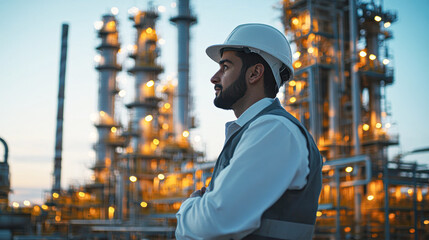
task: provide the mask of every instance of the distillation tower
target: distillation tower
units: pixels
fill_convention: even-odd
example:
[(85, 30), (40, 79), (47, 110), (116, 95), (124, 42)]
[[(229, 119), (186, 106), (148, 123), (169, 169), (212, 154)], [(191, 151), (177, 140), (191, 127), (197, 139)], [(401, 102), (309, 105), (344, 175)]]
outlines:
[(428, 183), (429, 170), (420, 165), (388, 160), (387, 147), (398, 144), (398, 136), (388, 134), (390, 115), (386, 100), (386, 86), (393, 83), (393, 69), (391, 65), (392, 58), (387, 45), (392, 36), (389, 26), (396, 21), (396, 14), (384, 10), (381, 5), (371, 1), (343, 0), (339, 1), (317, 0), (284, 0), (283, 5), (285, 31), (295, 49), (293, 57), (295, 72), (294, 78), (285, 89), (284, 107), (309, 129), (325, 159), (323, 171), (323, 186), (319, 204), (315, 235), (315, 239), (427, 239), (429, 230)]

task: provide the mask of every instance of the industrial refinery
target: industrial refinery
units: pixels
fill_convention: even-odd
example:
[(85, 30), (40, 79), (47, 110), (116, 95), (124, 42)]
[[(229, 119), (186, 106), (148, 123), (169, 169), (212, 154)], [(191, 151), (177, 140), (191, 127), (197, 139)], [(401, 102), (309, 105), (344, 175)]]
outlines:
[[(93, 148), (95, 152), (95, 164), (90, 167), (92, 172), (91, 181), (84, 184), (61, 188), (64, 107), (64, 98), (69, 25), (62, 25), (60, 67), (52, 189), (44, 194), (44, 204), (16, 206), (8, 200), (11, 190), (7, 139), (0, 139), (4, 149), (4, 160), (0, 164), (0, 239), (173, 239), (176, 225), (175, 215), (182, 203), (193, 191), (209, 184), (214, 163), (205, 159), (205, 152), (195, 149), (190, 140), (192, 129), (196, 128), (197, 117), (192, 110), (190, 87), (190, 29), (198, 22), (188, 0), (177, 0), (177, 14), (171, 17), (169, 22), (177, 28), (177, 83), (158, 77), (165, 70), (160, 58), (160, 49), (157, 22), (161, 13), (150, 4), (145, 10), (135, 10), (128, 15), (135, 35), (134, 43), (127, 55), (134, 62), (132, 67), (124, 68), (118, 60), (118, 53), (123, 50), (119, 36), (121, 29), (115, 14), (103, 14), (95, 26), (97, 42), (95, 70), (98, 74), (97, 117), (93, 123), (98, 136)], [(391, 116), (386, 88), (401, 79), (395, 79), (395, 70), (391, 63), (393, 56), (388, 42), (395, 36), (390, 27), (401, 15), (373, 1), (341, 0), (283, 0), (278, 10), (283, 24), (283, 30), (292, 45), (295, 76), (281, 91), (281, 100), (285, 109), (303, 123), (311, 133), (324, 158), (322, 190), (319, 201), (314, 239), (429, 239), (429, 168), (425, 165), (402, 161), (406, 155), (429, 150), (419, 149), (389, 158), (387, 149), (399, 145), (399, 136), (389, 133)], [(117, 77), (120, 72), (126, 72), (133, 77), (133, 101), (118, 106), (121, 90), (118, 86)], [(125, 107), (129, 121), (124, 122), (117, 111), (118, 107)]]

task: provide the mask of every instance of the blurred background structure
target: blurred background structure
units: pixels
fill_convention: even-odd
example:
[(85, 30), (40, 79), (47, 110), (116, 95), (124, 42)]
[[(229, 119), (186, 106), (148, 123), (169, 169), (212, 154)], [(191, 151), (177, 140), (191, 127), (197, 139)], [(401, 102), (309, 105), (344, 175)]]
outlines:
[[(90, 179), (65, 187), (60, 173), (65, 170), (62, 155), (63, 123), (66, 98), (64, 94), (68, 31), (73, 31), (73, 26), (62, 25), (57, 124), (52, 188), (44, 192), (43, 203), (8, 201), (11, 188), (8, 160), (8, 146), (4, 140), (4, 161), (0, 163), (0, 237), (7, 239), (170, 239), (174, 237), (175, 215), (182, 201), (194, 191), (209, 183), (215, 156), (208, 157), (204, 147), (198, 146), (198, 121), (205, 116), (196, 114), (194, 98), (207, 98), (193, 89), (191, 69), (200, 67), (193, 60), (191, 39), (199, 37), (191, 33), (198, 19), (188, 0), (179, 0), (170, 4), (178, 11), (169, 18), (177, 34), (177, 65), (177, 79), (165, 74), (166, 68), (162, 55), (167, 55), (167, 62), (176, 55), (171, 51), (163, 51), (164, 38), (160, 37), (162, 30), (157, 23), (165, 9), (163, 5), (156, 6), (157, 1), (146, 3), (143, 11), (133, 7), (126, 13), (133, 29), (131, 34), (118, 23), (118, 8), (114, 7), (96, 23), (95, 70), (98, 75), (97, 112), (92, 119), (96, 130), (93, 157), (95, 161), (89, 167)], [(393, 123), (387, 88), (397, 81), (392, 63), (394, 59), (389, 41), (394, 37), (390, 27), (398, 21), (397, 12), (387, 11), (380, 1), (283, 0), (277, 3), (275, 10), (281, 21), (278, 26), (291, 41), (294, 55), (295, 78), (279, 93), (284, 107), (309, 129), (325, 159), (323, 171), (323, 185), (316, 225), (315, 239), (427, 239), (429, 232), (429, 169), (420, 162), (405, 161), (406, 156), (426, 152), (428, 147), (389, 155), (388, 148), (399, 146), (399, 135), (391, 130)], [(134, 36), (129, 45), (123, 45), (121, 32)], [(131, 81), (123, 81), (120, 75), (128, 72)], [(206, 137), (207, 141), (220, 141), (211, 135)], [(198, 21), (204, 21), (204, 15), (199, 15)], [(208, 78), (203, 82), (210, 87)]]

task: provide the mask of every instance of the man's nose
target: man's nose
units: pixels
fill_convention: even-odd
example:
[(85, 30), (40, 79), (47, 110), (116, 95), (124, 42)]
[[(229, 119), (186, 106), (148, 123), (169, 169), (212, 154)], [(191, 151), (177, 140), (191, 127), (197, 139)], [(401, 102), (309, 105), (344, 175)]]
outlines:
[(211, 83), (215, 84), (220, 82), (219, 71), (217, 71), (211, 78), (211, 80), (210, 78)]

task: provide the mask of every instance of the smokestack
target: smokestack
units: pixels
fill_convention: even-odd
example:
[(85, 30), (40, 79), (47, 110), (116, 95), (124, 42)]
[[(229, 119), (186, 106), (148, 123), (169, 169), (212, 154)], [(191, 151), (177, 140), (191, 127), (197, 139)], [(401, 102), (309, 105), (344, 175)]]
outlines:
[(54, 181), (52, 189), (52, 193), (56, 192), (59, 193), (61, 189), (61, 173), (62, 151), (63, 129), (64, 102), (65, 81), (66, 67), (67, 50), (68, 28), (68, 24), (62, 24), (61, 51), (60, 60), (59, 83), (58, 99), (57, 118), (56, 134), (55, 149), (54, 168), (54, 172), (53, 177), (54, 177)]
[(188, 131), (190, 127), (189, 108), (189, 43), (190, 35), (189, 33), (190, 25), (196, 22), (196, 17), (192, 16), (190, 10), (189, 4), (189, 0), (178, 0), (178, 16), (174, 17), (169, 20), (174, 23), (175, 23), (178, 29), (178, 79), (177, 96), (178, 100), (176, 116), (175, 115), (176, 127), (176, 137), (180, 138), (183, 132), (184, 131)]

